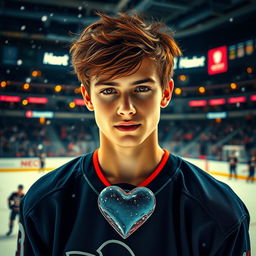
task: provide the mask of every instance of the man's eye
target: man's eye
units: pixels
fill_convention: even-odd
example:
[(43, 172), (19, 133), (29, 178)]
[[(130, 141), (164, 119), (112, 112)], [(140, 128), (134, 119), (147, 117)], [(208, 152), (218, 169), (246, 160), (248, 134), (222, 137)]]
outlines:
[(151, 90), (150, 87), (144, 86), (139, 86), (141, 87), (137, 87), (136, 90), (138, 92), (147, 92)]
[(108, 88), (103, 90), (99, 93), (101, 93), (105, 95), (107, 95), (115, 93), (115, 89), (113, 88)]

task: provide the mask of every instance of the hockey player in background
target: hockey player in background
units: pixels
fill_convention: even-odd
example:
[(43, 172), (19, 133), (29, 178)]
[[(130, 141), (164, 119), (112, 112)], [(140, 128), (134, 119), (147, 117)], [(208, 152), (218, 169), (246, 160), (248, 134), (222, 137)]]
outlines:
[(228, 159), (229, 165), (229, 179), (231, 179), (234, 173), (234, 178), (237, 179), (237, 166), (238, 160), (236, 156), (236, 151), (233, 151), (230, 155)]
[(6, 235), (8, 236), (12, 234), (15, 219), (17, 215), (19, 215), (20, 206), (20, 202), (23, 197), (24, 197), (23, 188), (24, 188), (23, 185), (19, 185), (18, 187), (18, 191), (11, 194), (8, 199), (8, 204), (9, 208), (11, 211), (10, 215), (9, 230)]
[(256, 156), (255, 152), (252, 152), (249, 159), (247, 163), (248, 167), (248, 173), (247, 182), (251, 181), (253, 184), (254, 180), (255, 171), (256, 163)]

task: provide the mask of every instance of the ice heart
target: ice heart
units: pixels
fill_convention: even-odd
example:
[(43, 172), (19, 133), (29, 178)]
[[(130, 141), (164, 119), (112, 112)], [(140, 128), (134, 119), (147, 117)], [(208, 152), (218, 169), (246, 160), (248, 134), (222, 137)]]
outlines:
[(151, 190), (145, 187), (138, 187), (129, 192), (126, 192), (117, 186), (109, 186), (102, 190), (98, 198), (98, 205), (101, 212), (106, 219), (110, 224), (117, 232), (121, 236), (125, 239), (129, 236), (141, 226), (152, 214), (155, 208), (156, 202), (154, 194)]

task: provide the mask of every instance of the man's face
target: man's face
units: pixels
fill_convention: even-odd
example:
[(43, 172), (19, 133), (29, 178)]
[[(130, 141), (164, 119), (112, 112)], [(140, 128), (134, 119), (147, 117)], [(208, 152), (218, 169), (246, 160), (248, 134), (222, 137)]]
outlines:
[(131, 75), (111, 80), (107, 80), (107, 76), (101, 75), (97, 77), (92, 77), (90, 85), (91, 93), (90, 97), (84, 89), (82, 89), (83, 95), (88, 109), (95, 112), (95, 119), (99, 128), (101, 141), (107, 142), (124, 147), (131, 147), (140, 145), (146, 140), (152, 138), (157, 138), (157, 128), (160, 117), (160, 107), (166, 107), (171, 97), (173, 83), (171, 82), (167, 92), (163, 93), (160, 83), (160, 79), (157, 71), (157, 67), (153, 60), (146, 58), (142, 61), (141, 66), (137, 72)]

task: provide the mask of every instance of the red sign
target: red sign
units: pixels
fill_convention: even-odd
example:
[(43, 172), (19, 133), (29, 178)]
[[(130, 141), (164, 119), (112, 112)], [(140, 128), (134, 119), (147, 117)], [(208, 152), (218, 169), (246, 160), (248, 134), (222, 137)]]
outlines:
[(32, 118), (33, 114), (34, 113), (30, 110), (29, 110), (25, 112), (25, 116), (28, 118)]
[(39, 160), (21, 160), (20, 165), (22, 167), (38, 167), (39, 165)]
[(226, 100), (223, 98), (219, 98), (217, 99), (213, 99), (209, 100), (209, 105), (222, 105), (226, 103)]
[(211, 75), (215, 74), (220, 73), (226, 72), (228, 69), (227, 49), (227, 47), (226, 46), (222, 46), (222, 47), (215, 48), (208, 51), (208, 74)]
[(85, 104), (83, 99), (74, 99), (75, 104), (79, 106), (84, 106)]
[(250, 101), (256, 101), (256, 95), (251, 95), (250, 99), (252, 100)]
[(20, 102), (20, 100), (21, 100), (19, 96), (10, 96), (0, 95), (0, 101), (13, 102)]
[(246, 97), (242, 96), (238, 96), (240, 97), (232, 97), (228, 98), (228, 103), (232, 104), (237, 103), (241, 103), (246, 102)]
[(44, 104), (48, 103), (48, 99), (44, 97), (28, 97), (27, 99), (29, 104), (30, 103)]
[(190, 101), (189, 102), (189, 106), (194, 107), (199, 107), (206, 106), (207, 105), (207, 101), (205, 100), (192, 100)]

